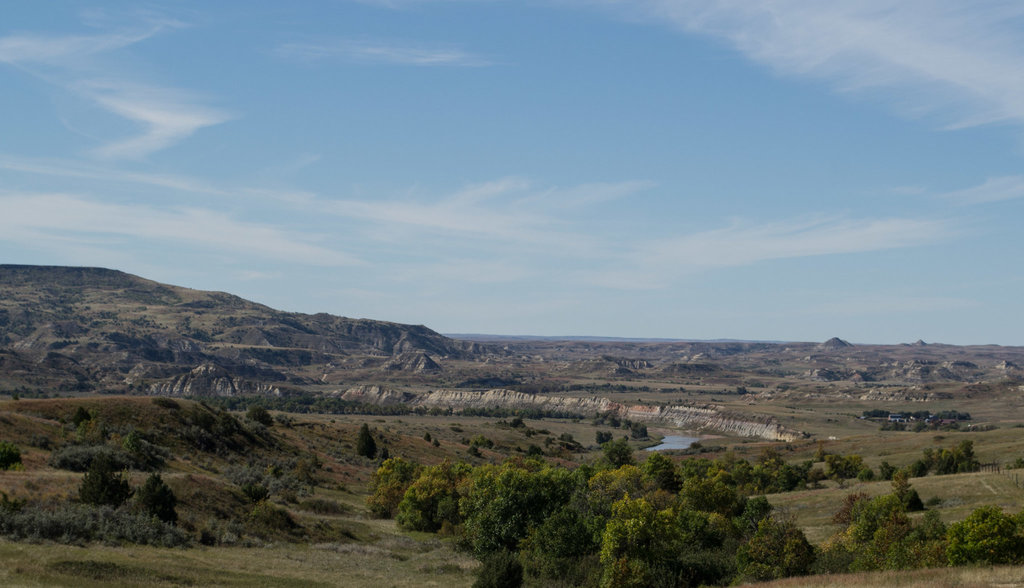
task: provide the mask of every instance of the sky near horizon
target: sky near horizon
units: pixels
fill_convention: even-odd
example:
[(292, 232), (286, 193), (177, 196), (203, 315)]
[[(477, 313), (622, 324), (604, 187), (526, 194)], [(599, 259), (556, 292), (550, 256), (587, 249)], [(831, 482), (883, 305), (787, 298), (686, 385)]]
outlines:
[(7, 2), (0, 14), (0, 263), (101, 266), (196, 289), (227, 291), (277, 308), (421, 324), (448, 333), (822, 341), (834, 336), (861, 343), (929, 342), (1024, 345), (1024, 4), (1018, 1), (884, 0), (827, 3), (814, 0), (415, 0), (62, 2)]

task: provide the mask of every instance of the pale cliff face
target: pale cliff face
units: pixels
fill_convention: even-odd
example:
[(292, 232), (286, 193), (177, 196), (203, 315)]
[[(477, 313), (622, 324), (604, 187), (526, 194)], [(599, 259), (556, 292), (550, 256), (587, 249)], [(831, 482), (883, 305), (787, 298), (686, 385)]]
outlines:
[(233, 378), (224, 368), (211, 364), (204, 364), (195, 368), (188, 373), (164, 382), (156, 383), (150, 386), (149, 393), (154, 395), (173, 396), (225, 396), (248, 395), (270, 395), (279, 396), (281, 393), (279, 388), (266, 383)]
[(344, 399), (383, 405), (403, 401), (415, 406), (451, 408), (455, 409), (476, 408), (541, 409), (589, 416), (601, 413), (611, 412), (621, 417), (643, 422), (660, 423), (687, 429), (712, 431), (771, 440), (792, 441), (802, 437), (801, 432), (787, 430), (769, 417), (759, 419), (727, 413), (714, 406), (676, 406), (658, 407), (642, 405), (625, 405), (600, 397), (562, 397), (544, 396), (503, 389), (484, 391), (440, 390), (420, 395), (401, 393), (374, 386), (353, 388), (341, 394)]

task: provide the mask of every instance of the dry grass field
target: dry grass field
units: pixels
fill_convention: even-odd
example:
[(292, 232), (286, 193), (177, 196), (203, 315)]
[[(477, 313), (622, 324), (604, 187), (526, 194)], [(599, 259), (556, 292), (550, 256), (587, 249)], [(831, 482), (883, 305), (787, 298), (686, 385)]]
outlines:
[(870, 588), (887, 587), (910, 588), (1012, 588), (1024, 586), (1024, 566), (998, 566), (992, 567), (945, 568), (906, 571), (895, 571), (812, 576), (790, 578), (778, 581), (754, 584), (760, 588)]
[[(300, 501), (277, 500), (310, 535), (306, 541), (268, 539), (214, 547), (166, 548), (105, 544), (71, 545), (0, 542), (0, 586), (470, 586), (479, 562), (436, 535), (400, 531), (393, 521), (369, 518), (365, 503), (368, 479), (376, 463), (354, 455), (356, 431), (364, 423), (370, 426), (378, 443), (390, 452), (427, 465), (460, 460), (474, 464), (499, 463), (509, 456), (524, 455), (531, 445), (543, 448), (549, 461), (570, 467), (600, 458), (595, 436), (598, 430), (626, 436), (628, 431), (595, 424), (592, 419), (525, 419), (523, 427), (510, 427), (507, 419), (468, 416), (291, 414), (271, 411), (279, 420), (268, 430), (275, 441), (257, 450), (266, 459), (284, 460), (314, 454), (322, 464), (311, 497), (340, 505), (338, 513), (326, 514), (304, 510)], [(976, 420), (997, 427), (986, 431), (882, 431), (878, 422), (859, 419), (861, 412), (878, 404), (781, 399), (758, 401), (721, 397), (729, 411), (771, 414), (794, 427), (820, 431), (811, 438), (785, 443), (704, 433), (702, 443), (713, 451), (700, 455), (713, 458), (727, 451), (754, 461), (767, 446), (795, 464), (810, 459), (820, 447), (831, 453), (858, 454), (876, 471), (882, 460), (901, 468), (920, 458), (926, 448), (948, 448), (970, 439), (981, 462), (999, 462), (1003, 471), (915, 478), (910, 483), (946, 523), (961, 520), (978, 506), (994, 504), (1011, 513), (1024, 509), (1024, 471), (1007, 467), (1024, 454), (1024, 431), (1011, 413), (993, 410), (981, 398), (954, 405), (971, 412)], [(79, 405), (91, 410), (118, 431), (130, 427), (155, 430), (153, 439), (167, 445), (174, 454), (162, 474), (179, 497), (182, 520), (196, 529), (217, 512), (244, 512), (245, 503), (236, 486), (224, 479), (224, 471), (252, 456), (196, 452), (173, 435), (174, 415), (145, 397), (90, 397), (0, 402), (0, 432), (23, 448), (23, 470), (0, 472), (0, 490), (14, 498), (73, 499), (82, 475), (49, 466), (50, 450), (35, 446), (40, 435), (49, 437), (55, 447), (76, 435), (67, 420)], [(932, 570), (797, 578), (769, 585), (790, 586), (1022, 586), (1024, 571), (1013, 567)], [(819, 489), (769, 495), (780, 515), (793, 518), (812, 543), (820, 544), (837, 530), (830, 518), (845, 495), (859, 491), (876, 496), (890, 491), (890, 483), (847, 481), (841, 486), (829, 480)], [(638, 461), (644, 459), (643, 448), (670, 434), (693, 436), (702, 434), (651, 424), (649, 440), (632, 440)], [(559, 450), (558, 440), (569, 436), (582, 446), (576, 451)], [(482, 435), (494, 444), (472, 453), (469, 441)], [(632, 401), (664, 400), (650, 394), (628, 393)], [(147, 475), (134, 471), (129, 480), (137, 488)], [(673, 460), (692, 459), (684, 452), (668, 452)], [(178, 400), (184, 413), (192, 401)], [(691, 401), (703, 395), (690, 392)]]
[(95, 545), (84, 547), (61, 545), (36, 545), (0, 541), (0, 585), (9, 587), (30, 586), (61, 586), (87, 588), (102, 586), (213, 586), (258, 587), (371, 586), (415, 587), (420, 586), (454, 587), (471, 585), (477, 561), (432, 537), (413, 538), (389, 528), (378, 528), (381, 540), (371, 543), (330, 543), (307, 545), (272, 544), (262, 547), (200, 547), (185, 549), (170, 549), (138, 546), (118, 547)]

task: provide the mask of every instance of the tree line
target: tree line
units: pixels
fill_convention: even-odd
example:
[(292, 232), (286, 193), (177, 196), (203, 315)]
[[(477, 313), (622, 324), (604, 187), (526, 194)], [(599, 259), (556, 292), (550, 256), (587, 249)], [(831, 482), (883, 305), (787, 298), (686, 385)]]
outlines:
[[(526, 575), (548, 584), (592, 586), (679, 586), (720, 585), (751, 580), (766, 580), (807, 574), (1024, 561), (1024, 515), (1006, 516), (997, 506), (978, 509), (962, 522), (945, 527), (932, 510), (916, 523), (907, 513), (925, 508), (909, 482), (912, 473), (906, 468), (892, 472), (892, 493), (875, 498), (853, 493), (842, 504), (833, 519), (844, 528), (818, 548), (811, 545), (792, 519), (775, 512), (763, 494), (801, 489), (820, 480), (809, 463), (790, 465), (770, 448), (753, 462), (730, 455), (713, 460), (698, 458), (677, 463), (657, 452), (637, 464), (624, 439), (606, 443), (602, 460), (570, 469), (523, 457), (510, 458), (503, 463), (475, 466), (447, 461), (427, 467), (399, 457), (385, 460), (373, 475), (367, 505), (375, 517), (394, 518), (402, 529), (439, 533), (482, 561), (477, 586), (518, 585)], [(833, 462), (863, 463), (858, 456), (839, 456)], [(973, 454), (963, 445), (945, 451), (961, 456)]]

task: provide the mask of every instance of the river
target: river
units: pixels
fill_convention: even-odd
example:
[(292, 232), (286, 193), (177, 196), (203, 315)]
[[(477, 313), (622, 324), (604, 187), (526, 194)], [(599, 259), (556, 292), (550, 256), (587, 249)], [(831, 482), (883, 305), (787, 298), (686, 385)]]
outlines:
[(661, 443), (658, 445), (646, 448), (647, 451), (678, 450), (689, 448), (692, 444), (699, 441), (699, 438), (672, 435), (668, 435), (663, 438)]

